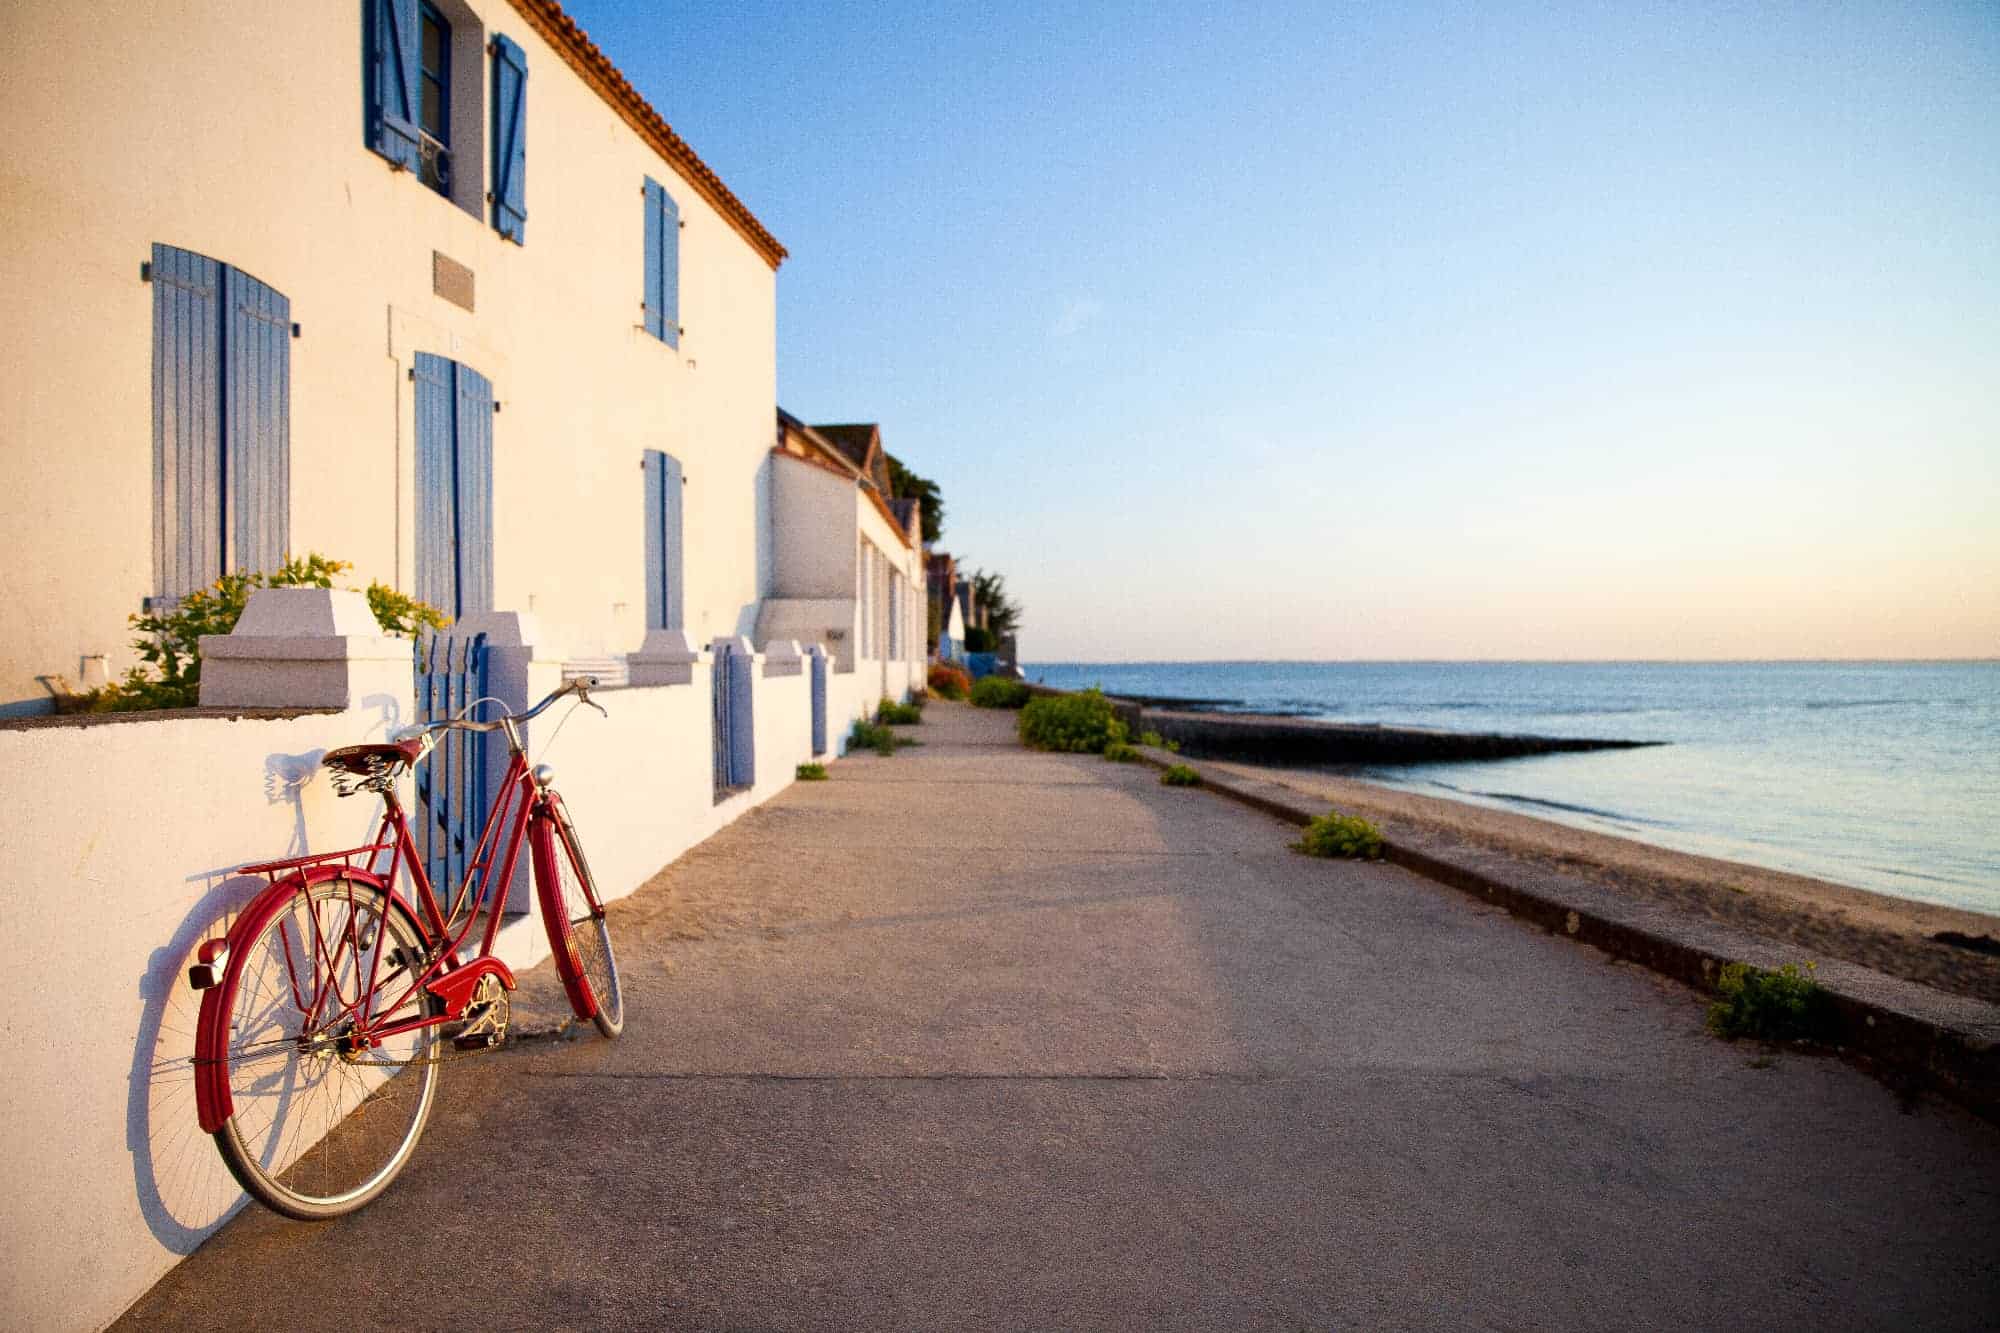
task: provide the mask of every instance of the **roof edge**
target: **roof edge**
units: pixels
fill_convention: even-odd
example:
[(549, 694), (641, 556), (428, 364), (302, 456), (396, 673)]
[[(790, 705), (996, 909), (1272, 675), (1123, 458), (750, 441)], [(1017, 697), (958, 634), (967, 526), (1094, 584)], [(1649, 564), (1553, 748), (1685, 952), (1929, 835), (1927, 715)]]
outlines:
[(509, 0), (513, 7), (579, 76), (720, 213), (774, 271), (788, 256), (788, 251), (669, 125), (556, 0)]

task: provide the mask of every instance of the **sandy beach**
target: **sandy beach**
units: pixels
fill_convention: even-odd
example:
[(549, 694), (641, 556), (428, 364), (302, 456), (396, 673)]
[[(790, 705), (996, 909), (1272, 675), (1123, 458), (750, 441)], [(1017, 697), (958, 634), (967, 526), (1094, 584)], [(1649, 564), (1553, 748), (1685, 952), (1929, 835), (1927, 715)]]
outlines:
[(1421, 828), (1571, 873), (1581, 873), (1634, 898), (1698, 914), (1799, 949), (1799, 961), (1837, 958), (1951, 992), (2000, 1003), (2000, 955), (1938, 941), (1936, 935), (1955, 934), (2000, 943), (2000, 917), (1906, 900), (1809, 877), (1675, 851), (1515, 813), (1413, 793), (1315, 771), (1210, 761), (1218, 768), (1274, 782), (1323, 798), (1336, 808), (1377, 821), (1392, 839), (1399, 828)]

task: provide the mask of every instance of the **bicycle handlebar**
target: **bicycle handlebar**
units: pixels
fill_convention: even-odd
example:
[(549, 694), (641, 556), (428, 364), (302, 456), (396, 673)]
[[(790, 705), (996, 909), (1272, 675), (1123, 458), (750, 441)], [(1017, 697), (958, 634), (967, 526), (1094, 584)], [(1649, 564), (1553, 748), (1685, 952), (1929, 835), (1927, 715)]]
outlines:
[(587, 675), (571, 679), (525, 712), (507, 714), (499, 718), (482, 721), (460, 718), (443, 719), (435, 722), (414, 724), (396, 732), (397, 737), (412, 737), (431, 732), (454, 730), (483, 733), (499, 730), (508, 722), (520, 723), (533, 719), (560, 699), (573, 693), (578, 696), (579, 702), (594, 708), (608, 718), (608, 711), (589, 698), (588, 691), (600, 685), (597, 676)]

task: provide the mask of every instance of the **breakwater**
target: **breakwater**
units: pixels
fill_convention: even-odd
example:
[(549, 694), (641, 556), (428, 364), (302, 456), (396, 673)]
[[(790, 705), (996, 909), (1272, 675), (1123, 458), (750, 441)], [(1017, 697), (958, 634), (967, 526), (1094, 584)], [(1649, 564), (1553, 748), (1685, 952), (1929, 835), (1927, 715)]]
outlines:
[[(1524, 734), (1468, 732), (1396, 725), (1335, 723), (1280, 715), (1198, 712), (1150, 706), (1146, 699), (1110, 696), (1115, 711), (1134, 737), (1150, 730), (1175, 743), (1189, 756), (1295, 766), (1400, 764), (1508, 758), (1557, 753), (1631, 749), (1667, 744), (1661, 741), (1559, 737)], [(1030, 683), (1027, 688), (1035, 695), (1059, 695), (1073, 692)]]
[(1140, 707), (1141, 730), (1151, 730), (1179, 744), (1185, 753), (1202, 757), (1243, 759), (1283, 765), (1394, 764), (1509, 758), (1542, 754), (1642, 748), (1665, 742), (1452, 731), (1404, 726), (1340, 723), (1267, 715), (1200, 713)]

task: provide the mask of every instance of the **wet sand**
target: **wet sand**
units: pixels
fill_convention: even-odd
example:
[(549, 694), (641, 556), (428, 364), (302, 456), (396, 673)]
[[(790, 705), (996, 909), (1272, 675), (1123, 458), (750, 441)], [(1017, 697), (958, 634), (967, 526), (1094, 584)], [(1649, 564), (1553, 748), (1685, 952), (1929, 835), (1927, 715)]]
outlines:
[(1938, 941), (1934, 936), (1946, 932), (2000, 942), (2000, 917), (1901, 899), (1800, 875), (1685, 853), (1519, 814), (1400, 790), (1311, 770), (1208, 761), (1218, 768), (1279, 783), (1322, 798), (1341, 810), (1375, 820), (1393, 840), (1398, 825), (1439, 832), (1557, 870), (1583, 874), (1632, 898), (1679, 908), (1800, 949), (1800, 961), (1837, 958), (1954, 993), (2000, 1003), (2000, 956)]

